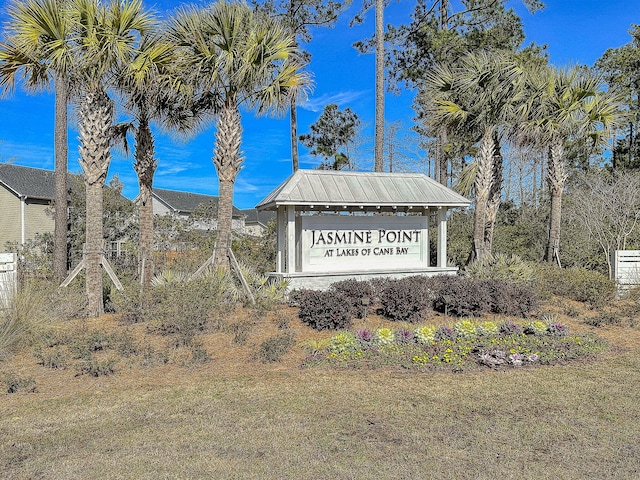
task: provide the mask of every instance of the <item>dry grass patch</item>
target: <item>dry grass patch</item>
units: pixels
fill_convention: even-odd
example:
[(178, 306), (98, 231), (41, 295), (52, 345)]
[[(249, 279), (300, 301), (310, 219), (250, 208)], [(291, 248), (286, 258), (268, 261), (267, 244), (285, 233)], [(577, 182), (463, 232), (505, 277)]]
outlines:
[[(142, 323), (126, 327), (139, 343), (172, 352), (169, 364), (142, 366), (135, 358), (119, 360), (114, 375), (94, 377), (38, 366), (28, 348), (1, 363), (0, 370), (35, 378), (37, 393), (4, 394), (0, 402), (0, 478), (22, 479), (159, 478), (276, 479), (461, 478), (498, 478), (635, 478), (640, 470), (640, 409), (634, 392), (640, 391), (639, 329), (626, 327), (595, 328), (584, 324), (580, 318), (558, 313), (560, 321), (569, 324), (573, 333), (593, 331), (613, 342), (626, 337), (624, 347), (607, 351), (596, 360), (521, 370), (478, 370), (466, 373), (418, 373), (389, 368), (363, 371), (300, 368), (305, 341), (326, 339), (333, 333), (312, 331), (298, 322), (295, 309), (283, 308), (258, 316), (241, 308), (223, 324), (197, 338), (211, 357), (209, 363), (190, 365), (176, 361), (188, 348), (167, 349), (167, 338), (150, 334)], [(253, 356), (263, 341), (284, 333), (292, 334), (295, 344), (278, 362), (263, 362)], [(114, 317), (106, 316), (96, 320), (66, 322), (58, 328), (99, 329), (114, 333), (124, 328)], [(375, 328), (394, 325), (374, 316), (356, 322), (355, 328)], [(234, 322), (249, 329), (244, 343), (235, 342)]]

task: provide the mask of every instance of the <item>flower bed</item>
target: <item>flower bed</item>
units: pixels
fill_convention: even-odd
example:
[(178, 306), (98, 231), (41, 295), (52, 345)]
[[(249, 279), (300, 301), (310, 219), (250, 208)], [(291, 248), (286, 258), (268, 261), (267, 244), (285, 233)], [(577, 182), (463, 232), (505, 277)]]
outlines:
[(603, 341), (593, 336), (580, 336), (570, 335), (566, 326), (558, 323), (536, 321), (523, 325), (512, 322), (506, 322), (499, 326), (493, 322), (477, 322), (462, 320), (451, 326), (420, 326), (412, 330), (405, 328), (392, 329), (384, 327), (374, 330), (362, 329), (355, 332), (343, 331), (324, 341), (307, 345), (310, 353), (304, 362), (304, 366), (324, 365), (351, 368), (374, 368), (382, 366), (400, 366), (404, 368), (419, 370), (444, 369), (458, 371), (481, 367), (499, 368), (498, 367), (512, 368), (554, 363), (592, 356), (602, 351), (605, 345)]

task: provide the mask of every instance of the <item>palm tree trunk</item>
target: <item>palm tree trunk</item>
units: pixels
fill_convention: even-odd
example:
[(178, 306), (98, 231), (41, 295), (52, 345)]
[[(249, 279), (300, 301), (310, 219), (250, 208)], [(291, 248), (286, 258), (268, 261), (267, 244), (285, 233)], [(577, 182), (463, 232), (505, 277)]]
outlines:
[(150, 286), (154, 273), (154, 256), (153, 241), (154, 229), (152, 199), (152, 184), (139, 182), (140, 195), (139, 202), (139, 272), (145, 286)]
[(440, 183), (445, 186), (448, 186), (448, 155), (446, 145), (448, 141), (447, 132), (446, 127), (443, 126), (439, 131), (439, 139), (438, 144), (439, 148), (438, 163), (438, 179)]
[(290, 108), (290, 123), (291, 145), (292, 164), (293, 172), (296, 172), (299, 168), (298, 140), (297, 133), (297, 107), (296, 100), (292, 98)]
[(54, 133), (55, 167), (54, 171), (55, 187), (54, 240), (53, 263), (53, 277), (59, 283), (66, 277), (67, 269), (67, 243), (68, 221), (67, 209), (68, 201), (67, 176), (68, 164), (68, 117), (67, 113), (68, 97), (68, 88), (66, 75), (57, 74), (55, 78), (55, 120)]
[(219, 180), (219, 191), (216, 244), (213, 263), (216, 268), (229, 269), (228, 250), (231, 246), (233, 203), (233, 193), (235, 181), (243, 160), (240, 151), (242, 129), (240, 113), (234, 98), (228, 98), (219, 116), (216, 137), (216, 143), (213, 161), (217, 171)]
[(103, 300), (103, 280), (101, 266), (101, 262), (104, 249), (103, 240), (103, 182), (96, 182), (86, 185), (86, 240), (85, 244), (86, 280), (86, 292), (88, 300), (88, 315), (96, 317), (104, 313)]
[(566, 175), (564, 161), (564, 148), (561, 140), (555, 140), (552, 144), (549, 154), (547, 177), (547, 181), (549, 188), (550, 196), (549, 238), (547, 247), (546, 260), (550, 263), (559, 262), (559, 254), (561, 227), (561, 218), (562, 200), (564, 185), (566, 179)]
[(88, 300), (88, 316), (98, 316), (104, 312), (103, 301), (101, 262), (103, 252), (103, 202), (102, 191), (111, 159), (110, 150), (114, 109), (113, 104), (106, 93), (100, 86), (89, 90), (85, 94), (79, 107), (80, 155), (79, 162), (84, 172), (86, 191), (86, 227), (85, 250), (86, 272), (86, 292)]
[(487, 204), (487, 216), (484, 235), (485, 253), (489, 256), (492, 252), (492, 243), (498, 211), (501, 201), (503, 178), (503, 159), (501, 153), (500, 145), (496, 129), (493, 135), (492, 181)]
[(234, 181), (220, 179), (219, 186), (218, 216), (217, 223), (217, 233), (214, 260), (214, 267), (229, 270), (229, 261), (228, 252), (231, 247), (232, 223)]
[(154, 227), (152, 201), (152, 185), (157, 163), (154, 157), (154, 144), (151, 130), (145, 114), (141, 112), (138, 128), (136, 132), (136, 143), (134, 168), (137, 172), (140, 193), (138, 206), (139, 212), (139, 273), (145, 286), (149, 286), (154, 272), (153, 243)]
[(376, 0), (375, 14), (376, 46), (376, 65), (375, 69), (376, 73), (375, 90), (375, 137), (374, 160), (374, 172), (383, 172), (384, 160), (384, 54), (384, 19), (383, 15), (384, 7), (384, 0)]
[(480, 261), (484, 259), (487, 255), (485, 244), (485, 231), (487, 219), (487, 206), (492, 182), (493, 172), (493, 129), (489, 128), (485, 130), (478, 152), (477, 159), (478, 166), (475, 180), (476, 202), (474, 213), (473, 250), (475, 259)]

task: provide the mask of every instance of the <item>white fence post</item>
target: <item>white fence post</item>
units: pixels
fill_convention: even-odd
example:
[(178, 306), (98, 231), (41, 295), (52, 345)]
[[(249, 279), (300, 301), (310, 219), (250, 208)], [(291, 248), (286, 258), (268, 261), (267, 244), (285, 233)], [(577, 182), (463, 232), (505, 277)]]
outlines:
[(18, 282), (17, 279), (17, 255), (14, 253), (0, 253), (0, 308), (8, 308), (12, 299), (16, 295)]

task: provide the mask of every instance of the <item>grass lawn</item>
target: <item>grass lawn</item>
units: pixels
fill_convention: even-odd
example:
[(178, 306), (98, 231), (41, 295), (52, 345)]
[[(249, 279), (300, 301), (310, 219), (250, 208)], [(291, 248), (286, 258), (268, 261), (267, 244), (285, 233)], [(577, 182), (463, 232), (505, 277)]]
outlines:
[[(283, 308), (259, 318), (242, 311), (233, 319), (250, 329), (246, 343), (234, 343), (232, 328), (203, 335), (202, 343), (212, 361), (190, 366), (175, 348), (168, 364), (143, 366), (130, 359), (120, 359), (112, 376), (79, 375), (73, 368), (53, 369), (38, 366), (30, 348), (0, 362), (0, 372), (34, 378), (37, 391), (0, 395), (0, 479), (179, 478), (254, 479), (512, 479), (640, 479), (640, 329), (636, 327), (589, 328), (578, 318), (560, 318), (576, 333), (592, 331), (609, 341), (610, 347), (595, 359), (535, 368), (478, 369), (461, 373), (417, 372), (398, 369), (350, 370), (300, 367), (305, 354), (302, 345), (306, 340), (332, 334), (312, 331), (298, 322), (293, 309)], [(287, 322), (297, 344), (280, 362), (264, 364), (252, 357), (262, 339), (277, 332)], [(67, 322), (64, 328), (123, 330), (112, 316), (94, 320)], [(166, 344), (166, 337), (145, 335), (143, 325), (128, 327), (142, 342)], [(365, 326), (375, 327), (384, 321), (373, 316)]]

